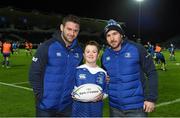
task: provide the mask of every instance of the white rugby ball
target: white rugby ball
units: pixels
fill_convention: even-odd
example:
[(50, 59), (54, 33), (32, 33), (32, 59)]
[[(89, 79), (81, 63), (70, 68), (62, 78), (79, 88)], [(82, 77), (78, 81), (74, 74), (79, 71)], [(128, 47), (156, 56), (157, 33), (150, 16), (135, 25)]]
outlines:
[(88, 83), (90, 84), (86, 84), (80, 85), (81, 86), (75, 88), (72, 93), (72, 96), (75, 100), (85, 102), (89, 102), (93, 101), (96, 97), (102, 93), (102, 89), (99, 85), (93, 84)]

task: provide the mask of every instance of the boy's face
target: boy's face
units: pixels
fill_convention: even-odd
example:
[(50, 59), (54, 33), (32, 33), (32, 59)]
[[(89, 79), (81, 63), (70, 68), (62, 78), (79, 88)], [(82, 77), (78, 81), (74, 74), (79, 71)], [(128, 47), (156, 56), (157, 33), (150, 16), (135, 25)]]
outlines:
[(96, 46), (92, 45), (87, 45), (84, 51), (84, 55), (85, 63), (90, 63), (88, 64), (92, 63), (96, 63), (96, 62), (98, 58), (98, 50)]

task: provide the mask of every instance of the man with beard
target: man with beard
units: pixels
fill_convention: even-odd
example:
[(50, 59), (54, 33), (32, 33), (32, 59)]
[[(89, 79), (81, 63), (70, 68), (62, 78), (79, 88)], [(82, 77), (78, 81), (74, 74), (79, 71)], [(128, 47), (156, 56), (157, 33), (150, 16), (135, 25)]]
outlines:
[(29, 80), (34, 92), (36, 101), (36, 116), (39, 117), (50, 117), (71, 116), (71, 110), (72, 102), (71, 93), (73, 89), (75, 83), (75, 79), (74, 81), (76, 67), (79, 66), (82, 61), (82, 50), (80, 47), (76, 38), (77, 38), (80, 28), (80, 20), (77, 16), (71, 15), (69, 15), (65, 17), (64, 18), (61, 25), (59, 26), (59, 30), (53, 34), (52, 38), (46, 41), (38, 48), (36, 53), (34, 57), (32, 58), (32, 62), (29, 75)]
[(104, 36), (109, 46), (104, 52), (102, 58), (102, 67), (106, 70), (109, 77), (110, 77), (108, 91), (109, 96), (110, 112), (110, 117), (146, 117), (148, 112), (152, 112), (154, 110), (158, 92), (158, 86), (157, 73), (151, 56), (147, 53), (145, 48), (141, 45), (128, 40), (128, 38), (124, 36), (124, 32), (120, 25), (116, 21), (112, 20), (109, 20), (107, 25), (104, 29)]

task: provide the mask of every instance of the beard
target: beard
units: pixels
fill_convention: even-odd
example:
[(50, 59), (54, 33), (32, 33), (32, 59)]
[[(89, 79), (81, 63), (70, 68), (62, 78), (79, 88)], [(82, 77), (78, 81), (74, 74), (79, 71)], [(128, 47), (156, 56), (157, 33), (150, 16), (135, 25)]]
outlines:
[(68, 36), (66, 36), (62, 31), (61, 35), (66, 45), (67, 44), (69, 44), (67, 45), (72, 44), (73, 40), (72, 38), (68, 38)]
[(119, 47), (121, 43), (119, 41), (119, 43), (115, 41), (111, 41), (113, 42), (110, 42), (110, 45), (112, 49), (116, 49), (119, 48)]
[(111, 41), (109, 44), (112, 49), (116, 51), (119, 51), (121, 49), (121, 45), (123, 41), (124, 40), (119, 40), (121, 41)]

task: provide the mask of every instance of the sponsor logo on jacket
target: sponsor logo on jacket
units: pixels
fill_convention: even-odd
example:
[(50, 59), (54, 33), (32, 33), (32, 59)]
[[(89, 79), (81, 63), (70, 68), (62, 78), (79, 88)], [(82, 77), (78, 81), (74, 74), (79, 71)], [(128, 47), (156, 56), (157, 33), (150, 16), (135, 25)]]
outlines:
[(34, 57), (32, 59), (33, 62), (37, 62), (38, 60), (38, 58)]
[(79, 54), (77, 53), (75, 53), (74, 56), (75, 58), (79, 58)]
[(79, 79), (86, 79), (86, 74), (79, 74)]
[(56, 52), (56, 56), (59, 57), (61, 56), (61, 52)]
[(131, 58), (131, 53), (130, 52), (126, 52), (124, 56), (126, 58)]
[(107, 58), (106, 56), (106, 61), (110, 61), (110, 56), (108, 56)]

